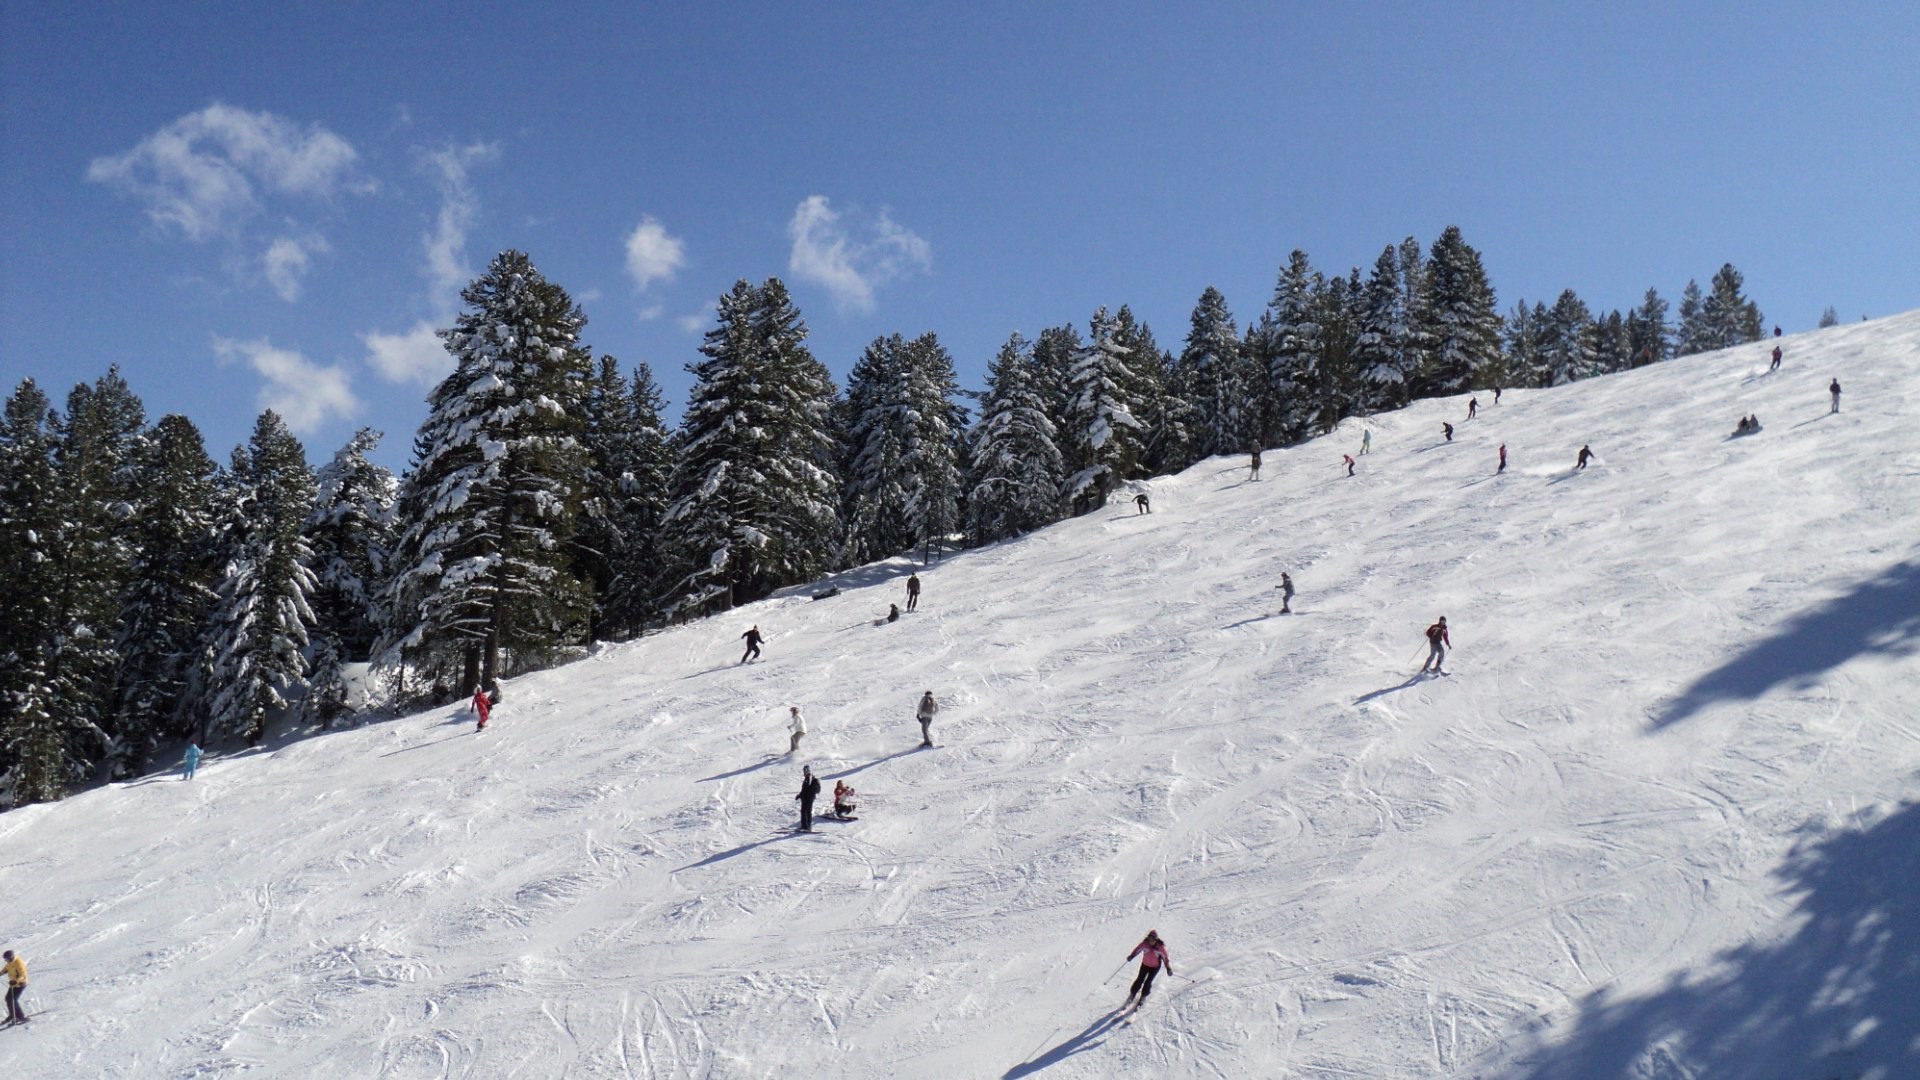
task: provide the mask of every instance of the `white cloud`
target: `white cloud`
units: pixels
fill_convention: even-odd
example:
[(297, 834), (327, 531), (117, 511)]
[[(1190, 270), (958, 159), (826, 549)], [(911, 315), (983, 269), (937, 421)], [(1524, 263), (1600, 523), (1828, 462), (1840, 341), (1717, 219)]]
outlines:
[(267, 112), (251, 112), (217, 103), (179, 118), (120, 155), (96, 158), (90, 163), (86, 179), (108, 185), (142, 204), (150, 220), (162, 228), (176, 228), (190, 240), (199, 241), (231, 232), (261, 209), (260, 191), (325, 198), (341, 190), (369, 191), (372, 184), (354, 179), (357, 152), (347, 140), (316, 123), (303, 131), (293, 121)]
[(678, 317), (675, 321), (681, 330), (690, 334), (701, 334), (713, 324), (717, 306), (716, 302), (710, 301), (691, 314)]
[(423, 320), (401, 334), (384, 334), (376, 331), (362, 334), (361, 339), (367, 350), (366, 363), (391, 382), (431, 386), (453, 370), (453, 360), (430, 322)]
[(636, 290), (643, 291), (656, 281), (671, 281), (674, 275), (685, 263), (685, 245), (682, 239), (671, 236), (660, 222), (650, 215), (643, 217), (642, 221), (628, 237), (625, 244), (627, 270), (634, 280)]
[(496, 160), (500, 154), (498, 144), (477, 143), (462, 147), (448, 146), (422, 153), (426, 164), (436, 175), (441, 194), (441, 203), (434, 230), (423, 237), (428, 276), (433, 288), (436, 310), (451, 313), (461, 291), (474, 275), (466, 264), (465, 247), (468, 233), (479, 211), (479, 203), (467, 176), (471, 166)]
[(826, 196), (814, 195), (800, 202), (787, 228), (792, 245), (788, 267), (796, 279), (825, 287), (841, 310), (873, 311), (875, 292), (880, 286), (914, 272), (928, 272), (931, 268), (931, 247), (924, 239), (894, 222), (885, 209), (870, 219), (855, 209), (844, 214), (832, 209)]
[(256, 397), (258, 406), (275, 410), (296, 434), (310, 433), (331, 415), (349, 418), (362, 407), (351, 391), (349, 375), (339, 366), (322, 367), (294, 351), (275, 348), (266, 338), (246, 342), (216, 337), (214, 344), (216, 354), (222, 362), (242, 360), (267, 381)]
[(323, 237), (316, 234), (302, 238), (280, 237), (273, 241), (264, 256), (264, 267), (267, 280), (281, 298), (290, 303), (298, 299), (303, 278), (309, 268), (312, 255), (330, 252), (330, 247)]
[(642, 322), (649, 322), (661, 318), (665, 312), (665, 304), (656, 303), (640, 309), (637, 313), (638, 320)]

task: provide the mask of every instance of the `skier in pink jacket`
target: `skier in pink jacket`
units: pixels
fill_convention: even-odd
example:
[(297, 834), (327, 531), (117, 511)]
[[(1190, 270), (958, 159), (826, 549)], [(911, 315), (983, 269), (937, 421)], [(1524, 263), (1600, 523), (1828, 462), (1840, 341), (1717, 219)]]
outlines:
[(1146, 936), (1127, 957), (1128, 961), (1139, 955), (1141, 959), (1141, 966), (1127, 998), (1127, 1004), (1133, 1004), (1137, 996), (1142, 1004), (1148, 995), (1155, 977), (1164, 968), (1169, 976), (1173, 974), (1165, 945), (1154, 930), (1149, 930)]

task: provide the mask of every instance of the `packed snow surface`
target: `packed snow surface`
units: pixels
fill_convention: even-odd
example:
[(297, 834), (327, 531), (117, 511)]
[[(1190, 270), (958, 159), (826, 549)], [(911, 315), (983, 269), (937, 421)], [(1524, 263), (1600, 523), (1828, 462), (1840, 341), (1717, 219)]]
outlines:
[[(0, 1032), (0, 1071), (10, 1076), (693, 1077), (1896, 1077), (1920, 1075), (1920, 775), (1920, 313), (1786, 338), (1783, 369), (1765, 373), (1773, 340), (1546, 391), (1427, 401), (1266, 458), (1260, 482), (1226, 457), (1150, 483), (1152, 514), (1137, 514), (1126, 491), (1104, 510), (924, 569), (919, 611), (874, 625), (904, 594), (905, 561), (873, 567), (510, 682), (486, 733), (454, 707), (209, 760), (191, 783), (159, 775), (0, 816), (6, 942), (31, 964), (30, 1025)], [(792, 834), (801, 764), (858, 788), (859, 820)], [(1150, 927), (1169, 942), (1174, 972), (1132, 1018), (1113, 1017), (1134, 968), (1122, 959)], [(1453, 634), (1448, 676), (1417, 679), (1427, 625), (1445, 613)], [(913, 706), (928, 688), (944, 705), (922, 751)], [(742, 667), (740, 634), (756, 622), (768, 636), (762, 661)], [(809, 719), (800, 753), (785, 756), (790, 704)], [(1370, 426), (1373, 448), (1350, 479), (1340, 462)], [(1299, 586), (1292, 615), (1276, 615), (1283, 568)], [(1827, 383), (1844, 384), (1843, 412), (1830, 414)], [(1748, 412), (1765, 430), (1729, 438)]]

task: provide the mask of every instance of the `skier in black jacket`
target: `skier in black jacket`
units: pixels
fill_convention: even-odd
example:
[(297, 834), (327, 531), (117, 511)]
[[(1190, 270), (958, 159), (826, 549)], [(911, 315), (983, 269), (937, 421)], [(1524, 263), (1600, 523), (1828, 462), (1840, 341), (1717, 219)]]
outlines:
[(760, 645), (764, 640), (756, 624), (741, 636), (748, 644), (739, 663), (745, 664), (748, 660), (758, 658), (760, 654)]
[(821, 782), (812, 774), (810, 766), (803, 766), (803, 780), (800, 791), (796, 798), (800, 802), (801, 819), (798, 831), (812, 833), (813, 803), (821, 789)]

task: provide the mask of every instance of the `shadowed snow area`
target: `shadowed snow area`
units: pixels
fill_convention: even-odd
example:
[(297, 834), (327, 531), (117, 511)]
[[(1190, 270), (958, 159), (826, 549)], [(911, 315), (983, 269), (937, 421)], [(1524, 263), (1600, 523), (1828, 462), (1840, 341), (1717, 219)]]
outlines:
[[(904, 593), (905, 561), (843, 574), (841, 595), (815, 603), (801, 590), (511, 682), (486, 734), (451, 708), (206, 763), (194, 782), (147, 779), (0, 816), (0, 876), (8, 942), (32, 964), (31, 1025), (0, 1033), (0, 1071), (19, 1076), (688, 1077), (1891, 1077), (1920, 1075), (1920, 871), (1920, 313), (1785, 338), (1782, 370), (1765, 372), (1773, 340), (1545, 391), (1431, 401), (1266, 457), (1260, 483), (1232, 458), (1153, 481), (1150, 516), (1126, 503), (924, 569), (920, 611), (873, 625)], [(791, 834), (801, 763), (859, 788), (860, 819)], [(1112, 1017), (1133, 967), (1121, 960), (1149, 927), (1167, 939), (1175, 973), (1132, 1018)], [(1453, 631), (1450, 677), (1417, 679), (1425, 626), (1444, 613)], [(914, 704), (927, 688), (942, 702), (931, 751), (918, 751)], [(785, 758), (787, 705), (805, 708), (811, 734)], [(735, 664), (751, 623), (769, 636), (760, 663)], [(1282, 569), (1299, 585), (1292, 615), (1276, 615)], [(1375, 449), (1344, 475), (1365, 426)], [(1826, 385), (1839, 378), (1844, 412), (1829, 416)], [(1764, 431), (1728, 438), (1747, 412)]]

